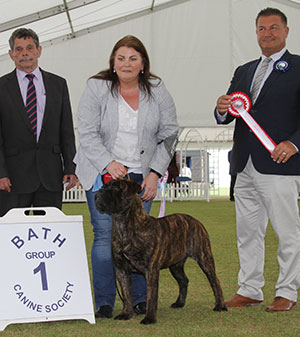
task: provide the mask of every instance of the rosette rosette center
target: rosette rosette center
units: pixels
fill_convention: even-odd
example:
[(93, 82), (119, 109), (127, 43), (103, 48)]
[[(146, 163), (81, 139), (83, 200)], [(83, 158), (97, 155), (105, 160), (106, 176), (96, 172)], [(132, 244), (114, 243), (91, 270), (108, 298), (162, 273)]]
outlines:
[(228, 112), (235, 117), (240, 117), (240, 112), (245, 111), (249, 112), (251, 107), (251, 101), (249, 97), (245, 94), (241, 92), (235, 92), (230, 95), (231, 97), (231, 105), (228, 109)]

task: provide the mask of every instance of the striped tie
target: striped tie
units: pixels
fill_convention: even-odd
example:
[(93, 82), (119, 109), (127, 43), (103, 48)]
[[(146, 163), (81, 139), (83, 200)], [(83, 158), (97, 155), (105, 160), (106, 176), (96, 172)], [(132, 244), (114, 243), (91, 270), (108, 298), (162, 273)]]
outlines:
[(261, 65), (261, 66), (254, 80), (251, 92), (251, 97), (253, 104), (256, 100), (259, 89), (261, 85), (266, 72), (268, 68), (269, 62), (273, 59), (269, 57), (268, 57), (266, 58), (265, 58)]
[(29, 81), (27, 89), (26, 101), (26, 105), (25, 109), (33, 131), (35, 136), (37, 133), (37, 106), (36, 91), (35, 86), (33, 82), (34, 75), (32, 74), (27, 74), (26, 77), (27, 77)]

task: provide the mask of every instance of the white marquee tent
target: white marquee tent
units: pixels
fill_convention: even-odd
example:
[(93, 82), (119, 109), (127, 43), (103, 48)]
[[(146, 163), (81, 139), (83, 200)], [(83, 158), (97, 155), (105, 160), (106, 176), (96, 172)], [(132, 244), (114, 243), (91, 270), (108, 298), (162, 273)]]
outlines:
[(261, 9), (268, 7), (277, 7), (287, 15), (290, 29), (287, 45), (290, 52), (300, 54), (300, 0), (69, 0), (0, 0), (0, 76), (12, 70), (15, 66), (7, 54), (9, 47), (7, 42), (13, 30), (20, 27), (32, 28), (38, 33), (43, 49), (39, 64), (44, 69), (58, 74), (66, 78), (68, 83), (74, 116), (75, 130), (77, 121), (76, 114), (78, 103), (88, 78), (108, 66), (109, 55), (115, 42), (127, 34), (135, 35), (141, 39), (147, 48), (151, 61), (151, 70), (163, 79), (175, 100), (178, 113), (178, 119), (182, 132), (180, 138), (183, 143), (189, 144), (193, 143), (200, 147), (199, 143), (218, 142), (228, 149), (231, 145), (232, 135), (232, 126), (222, 127), (216, 125), (213, 115), (213, 111), (217, 97), (226, 92), (234, 70), (237, 66), (260, 56), (260, 51), (257, 45), (254, 22), (257, 14)]
[(24, 2), (17, 0), (0, 0), (0, 76), (12, 70), (14, 66), (7, 54), (9, 48), (7, 42), (13, 30), (19, 27), (30, 27), (39, 34), (43, 48), (40, 64), (42, 68), (67, 78), (75, 117), (79, 99), (88, 77), (107, 67), (109, 55), (115, 42), (123, 36), (129, 34), (137, 35), (144, 43), (150, 55), (152, 71), (162, 77), (175, 100), (178, 112), (178, 119), (181, 127), (216, 128), (212, 112), (217, 97), (226, 91), (234, 69), (238, 65), (259, 56), (259, 51), (256, 41), (254, 20), (259, 10), (266, 7), (277, 7), (287, 14), (290, 28), (288, 47), (291, 52), (300, 53), (300, 1), (294, 0), (116, 0), (28, 0)]

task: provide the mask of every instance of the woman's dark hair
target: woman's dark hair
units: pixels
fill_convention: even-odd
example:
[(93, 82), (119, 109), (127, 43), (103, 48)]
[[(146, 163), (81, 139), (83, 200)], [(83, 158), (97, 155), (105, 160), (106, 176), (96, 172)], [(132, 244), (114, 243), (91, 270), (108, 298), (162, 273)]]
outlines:
[(131, 35), (127, 35), (118, 41), (113, 48), (110, 56), (109, 63), (109, 69), (104, 70), (91, 77), (92, 78), (106, 80), (112, 82), (111, 89), (112, 95), (116, 92), (119, 84), (119, 80), (117, 75), (114, 71), (114, 61), (116, 53), (119, 48), (124, 46), (130, 48), (132, 48), (139, 52), (142, 58), (144, 70), (139, 74), (139, 84), (141, 88), (151, 96), (151, 88), (153, 85), (150, 81), (151, 78), (155, 78), (160, 80), (160, 78), (150, 72), (150, 62), (148, 54), (146, 49), (142, 42), (136, 37)]

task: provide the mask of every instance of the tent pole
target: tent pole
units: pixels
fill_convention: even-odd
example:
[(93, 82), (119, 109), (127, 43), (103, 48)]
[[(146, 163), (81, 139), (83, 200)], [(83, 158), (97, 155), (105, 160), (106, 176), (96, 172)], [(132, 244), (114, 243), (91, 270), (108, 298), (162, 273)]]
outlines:
[(66, 12), (70, 27), (71, 31), (71, 35), (74, 39), (75, 36), (75, 33), (73, 27), (72, 22), (69, 11), (68, 6), (66, 0), (63, 0), (65, 11)]

